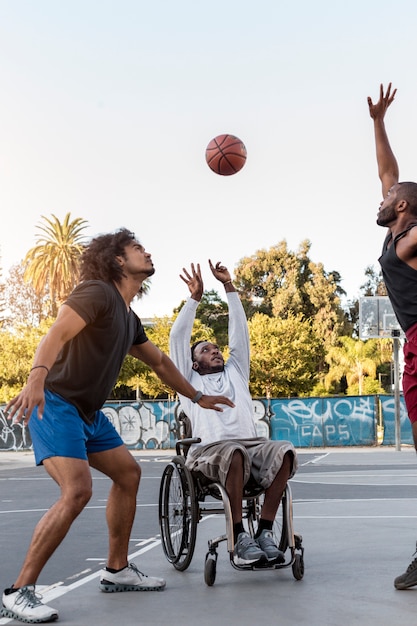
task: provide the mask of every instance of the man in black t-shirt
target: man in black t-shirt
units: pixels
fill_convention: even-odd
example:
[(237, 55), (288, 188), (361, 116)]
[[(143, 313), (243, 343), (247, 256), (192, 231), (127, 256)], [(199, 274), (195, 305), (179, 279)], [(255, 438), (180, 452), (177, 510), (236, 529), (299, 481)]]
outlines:
[[(395, 98), (396, 90), (391, 92), (391, 82), (385, 92), (381, 84), (379, 101), (374, 104), (368, 96), (368, 106), (374, 125), (378, 171), (382, 186), (383, 200), (380, 205), (376, 224), (389, 228), (384, 242), (382, 254), (379, 260), (388, 294), (397, 318), (408, 340), (404, 343), (404, 369), (402, 381), (405, 402), (412, 429), (414, 444), (417, 451), (417, 184), (413, 182), (399, 182), (399, 170), (397, 161), (392, 151), (385, 128), (384, 118), (387, 110)], [(405, 589), (417, 585), (417, 558), (412, 561), (406, 572), (395, 579), (394, 584), (397, 589)]]
[(107, 565), (101, 572), (100, 587), (103, 592), (162, 590), (165, 586), (164, 579), (147, 577), (132, 563), (128, 563), (128, 545), (136, 509), (136, 497), (142, 471), (101, 408), (117, 379), (122, 362), (128, 353), (150, 366), (164, 383), (203, 407), (221, 411), (219, 404), (234, 405), (227, 397), (202, 395), (186, 380), (168, 357), (148, 339), (139, 319), (129, 305), (141, 290), (143, 281), (155, 272), (151, 257), (128, 229), (121, 229), (115, 233), (96, 237), (84, 250), (81, 261), (81, 282), (61, 308), (55, 322), (39, 344), (26, 386), (6, 407), (12, 419), (29, 425), (37, 465), (41, 464), (60, 487), (61, 496), (37, 524), (23, 565), (14, 584), (3, 592), (3, 615), (26, 622), (43, 622), (58, 619), (57, 611), (41, 602), (34, 586), (43, 567), (66, 535), (72, 523), (88, 502), (93, 491), (90, 466), (106, 474), (112, 481), (107, 507), (109, 546)]

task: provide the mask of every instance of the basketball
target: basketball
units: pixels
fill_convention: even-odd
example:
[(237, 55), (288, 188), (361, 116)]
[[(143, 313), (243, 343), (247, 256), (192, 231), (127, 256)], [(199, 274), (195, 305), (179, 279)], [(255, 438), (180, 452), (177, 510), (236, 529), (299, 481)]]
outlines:
[(247, 155), (246, 147), (242, 141), (236, 136), (228, 134), (223, 134), (216, 137), (210, 141), (206, 149), (206, 161), (211, 170), (217, 174), (224, 176), (229, 176), (235, 174), (241, 170), (245, 164)]

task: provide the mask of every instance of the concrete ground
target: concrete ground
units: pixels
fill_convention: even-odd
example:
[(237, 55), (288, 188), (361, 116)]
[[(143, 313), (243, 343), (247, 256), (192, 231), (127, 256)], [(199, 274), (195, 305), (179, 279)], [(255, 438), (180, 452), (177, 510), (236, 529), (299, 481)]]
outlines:
[[(404, 571), (413, 557), (417, 536), (417, 467), (415, 450), (404, 446), (401, 451), (390, 448), (300, 450), (300, 470), (291, 482), (294, 499), (294, 528), (303, 535), (305, 574), (301, 582), (294, 579), (291, 568), (274, 571), (243, 572), (234, 570), (230, 565), (224, 543), (219, 547), (216, 583), (211, 588), (204, 583), (204, 562), (208, 539), (224, 531), (224, 518), (209, 518), (198, 525), (196, 551), (190, 567), (184, 572), (177, 572), (165, 558), (158, 538), (133, 553), (132, 558), (144, 572), (165, 577), (167, 584), (164, 592), (104, 594), (98, 590), (98, 570), (71, 583), (43, 589), (44, 601), (57, 609), (60, 615), (59, 624), (85, 626), (96, 623), (101, 626), (166, 625), (231, 625), (248, 626), (256, 623), (303, 626), (349, 626), (355, 624), (371, 626), (413, 625), (417, 619), (417, 587), (406, 591), (396, 591), (392, 580)], [(31, 453), (0, 453), (0, 470), (18, 469), (34, 464)], [(167, 462), (173, 452), (158, 452), (159, 463), (164, 455)], [(18, 623), (0, 617), (0, 624)], [(140, 452), (141, 461), (148, 454)]]

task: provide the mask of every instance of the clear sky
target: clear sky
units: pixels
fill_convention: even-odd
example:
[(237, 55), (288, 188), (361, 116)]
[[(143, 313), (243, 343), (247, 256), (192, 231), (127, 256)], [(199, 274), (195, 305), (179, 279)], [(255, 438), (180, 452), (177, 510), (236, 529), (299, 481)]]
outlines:
[[(1, 212), (0, 247), (3, 278), (35, 243), (36, 228), (42, 215), (63, 218), (66, 213), (88, 220), (88, 237), (124, 226), (134, 231), (153, 258), (156, 268), (150, 293), (135, 308), (142, 317), (169, 314), (189, 292), (179, 277), (182, 267), (198, 261), (203, 265), (206, 289), (220, 289), (208, 270), (207, 259), (223, 261), (232, 271), (241, 258), (285, 240), (294, 252), (305, 238), (311, 240), (311, 259), (323, 263), (325, 271), (338, 270), (349, 298), (357, 298), (367, 265), (376, 266), (385, 231), (374, 223), (382, 195), (376, 169), (372, 124), (367, 110), (367, 95), (378, 98), (380, 83), (393, 82), (399, 92), (387, 116), (387, 126), (403, 180), (416, 180), (417, 103), (416, 56), (417, 1), (403, 0), (225, 0), (0, 0), (0, 202)], [(226, 178), (210, 172), (203, 155), (210, 138), (222, 133), (236, 134), (246, 143), (248, 158), (243, 171)]]

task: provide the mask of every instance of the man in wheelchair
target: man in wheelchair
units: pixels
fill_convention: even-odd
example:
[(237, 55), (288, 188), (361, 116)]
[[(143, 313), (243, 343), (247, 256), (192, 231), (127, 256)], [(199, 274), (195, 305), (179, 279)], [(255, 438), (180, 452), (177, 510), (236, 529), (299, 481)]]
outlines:
[[(201, 439), (201, 443), (193, 444), (188, 452), (186, 464), (190, 470), (200, 472), (211, 481), (218, 482), (224, 486), (229, 497), (233, 520), (234, 540), (234, 562), (238, 565), (247, 565), (259, 562), (284, 562), (284, 555), (275, 544), (272, 527), (287, 482), (294, 474), (297, 468), (296, 450), (290, 441), (273, 441), (257, 436), (251, 396), (249, 391), (250, 357), (249, 337), (246, 316), (238, 294), (233, 284), (228, 269), (219, 262), (214, 265), (209, 260), (209, 265), (213, 275), (224, 285), (229, 309), (228, 333), (230, 355), (226, 363), (217, 345), (207, 341), (196, 342), (190, 349), (191, 337), (196, 311), (204, 290), (200, 266), (192, 264), (189, 272), (184, 268), (180, 277), (188, 286), (190, 295), (174, 323), (170, 335), (170, 356), (180, 371), (199, 392), (192, 400), (180, 395), (181, 406), (191, 422), (192, 436)], [(242, 496), (249, 479), (254, 479), (265, 491), (264, 503), (262, 508), (260, 522), (254, 539), (244, 528), (242, 518)], [(204, 395), (221, 395), (226, 396), (232, 400), (234, 407), (224, 406), (222, 411), (202, 409), (197, 402)]]

